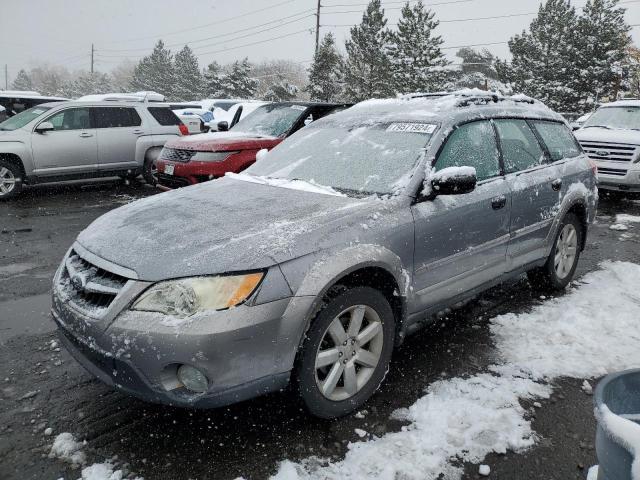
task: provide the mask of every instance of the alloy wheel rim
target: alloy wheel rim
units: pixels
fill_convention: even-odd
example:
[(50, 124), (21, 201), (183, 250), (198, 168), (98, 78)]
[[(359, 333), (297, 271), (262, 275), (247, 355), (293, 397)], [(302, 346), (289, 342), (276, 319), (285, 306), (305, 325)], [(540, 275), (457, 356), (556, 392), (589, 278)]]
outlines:
[(0, 195), (6, 195), (10, 193), (15, 187), (16, 179), (12, 171), (5, 167), (0, 167)]
[(315, 364), (315, 377), (317, 386), (324, 397), (333, 401), (341, 401), (353, 397), (367, 384), (380, 361), (384, 340), (384, 336), (381, 319), (374, 309), (365, 305), (355, 305), (346, 309), (336, 316), (329, 325), (324, 334), (316, 353)]
[(560, 279), (566, 278), (572, 270), (576, 258), (578, 241), (577, 231), (573, 225), (567, 224), (562, 229), (558, 238), (554, 259), (554, 268), (557, 275)]

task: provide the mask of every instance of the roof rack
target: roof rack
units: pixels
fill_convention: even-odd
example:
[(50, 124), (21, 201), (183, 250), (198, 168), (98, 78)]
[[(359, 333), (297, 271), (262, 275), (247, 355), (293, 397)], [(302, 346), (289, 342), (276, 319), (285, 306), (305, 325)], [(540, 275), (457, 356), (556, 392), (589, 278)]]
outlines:
[(423, 93), (419, 92), (406, 94), (399, 96), (399, 98), (409, 100), (424, 98), (441, 98), (447, 96), (453, 96), (458, 98), (455, 104), (456, 107), (465, 107), (473, 105), (485, 105), (493, 103), (498, 103), (504, 101), (510, 101), (520, 103), (534, 104), (537, 102), (533, 98), (523, 95), (505, 96), (497, 92), (478, 90), (480, 89), (471, 89), (449, 92), (443, 92)]
[(102, 94), (88, 95), (78, 98), (77, 101), (101, 101), (124, 102), (165, 102), (165, 98), (164, 95), (151, 91), (139, 91), (141, 92), (127, 93), (114, 93)]

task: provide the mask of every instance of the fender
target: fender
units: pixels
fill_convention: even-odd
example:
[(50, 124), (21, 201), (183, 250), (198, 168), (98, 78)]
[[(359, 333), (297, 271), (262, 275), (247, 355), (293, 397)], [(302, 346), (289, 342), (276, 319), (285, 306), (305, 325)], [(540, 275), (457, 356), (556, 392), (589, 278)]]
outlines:
[(139, 137), (136, 144), (135, 159), (137, 165), (141, 168), (143, 167), (146, 156), (149, 150), (154, 148), (158, 148), (158, 155), (164, 144), (164, 141), (158, 141), (158, 136), (152, 135), (148, 135)]
[[(378, 267), (383, 269), (393, 276), (398, 286), (400, 298), (402, 302), (402, 311), (406, 312), (407, 297), (411, 290), (412, 273), (404, 268), (400, 257), (387, 248), (379, 245), (367, 244), (357, 244), (338, 251), (326, 251), (306, 256), (281, 265), (282, 270), (295, 296), (313, 301), (305, 302), (306, 312), (297, 312), (297, 325), (289, 330), (292, 336), (299, 339), (299, 346), (304, 339), (304, 334), (308, 329), (312, 320), (320, 308), (323, 299), (328, 290), (342, 278), (360, 269), (370, 267)], [(300, 302), (292, 302), (285, 313), (285, 318), (296, 318), (288, 311), (299, 307)], [(292, 366), (295, 356), (295, 351), (289, 359)], [(400, 322), (404, 321), (403, 317)]]
[(27, 178), (33, 175), (34, 165), (30, 149), (25, 143), (18, 141), (0, 141), (0, 157), (4, 154), (15, 155), (20, 159), (24, 167), (25, 175)]
[(583, 182), (575, 182), (569, 186), (556, 215), (545, 241), (546, 247), (545, 252), (547, 257), (551, 252), (554, 241), (558, 232), (561, 221), (570, 210), (576, 206), (580, 206), (584, 208), (587, 216), (586, 220), (587, 226), (594, 222), (598, 195), (597, 185), (594, 183), (590, 190)]

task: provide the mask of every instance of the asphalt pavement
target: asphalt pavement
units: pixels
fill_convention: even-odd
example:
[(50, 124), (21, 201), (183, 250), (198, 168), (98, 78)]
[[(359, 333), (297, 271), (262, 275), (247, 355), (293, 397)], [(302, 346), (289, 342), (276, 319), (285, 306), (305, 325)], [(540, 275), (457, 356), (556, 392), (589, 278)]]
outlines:
[[(384, 385), (366, 406), (368, 414), (361, 419), (354, 415), (332, 422), (309, 417), (288, 390), (217, 410), (193, 411), (143, 403), (112, 390), (93, 379), (64, 350), (51, 343), (56, 337), (48, 312), (50, 284), (58, 264), (80, 230), (103, 213), (138, 198), (157, 193), (153, 188), (109, 181), (83, 185), (30, 188), (21, 198), (0, 205), (0, 479), (78, 479), (80, 471), (47, 456), (54, 436), (66, 430), (87, 441), (85, 450), (91, 463), (115, 458), (120, 467), (149, 479), (264, 479), (275, 472), (281, 459), (301, 460), (314, 455), (338, 459), (345, 455), (347, 442), (360, 440), (353, 429), (359, 428), (377, 435), (399, 430), (403, 423), (389, 418), (393, 410), (413, 404), (432, 381), (481, 372), (496, 360), (489, 329), (489, 318), (502, 313), (526, 311), (542, 301), (524, 278), (496, 288), (431, 327), (409, 338), (395, 355)], [(595, 422), (593, 418), (592, 397), (580, 389), (582, 380), (560, 379), (555, 385), (553, 396), (536, 409), (530, 408), (534, 430), (541, 436), (538, 444), (527, 452), (490, 455), (485, 461), (492, 469), (491, 479), (585, 479), (587, 468), (597, 462), (594, 449)], [(623, 233), (609, 229), (616, 213), (640, 214), (640, 201), (618, 198), (601, 198), (597, 224), (592, 229), (576, 275), (596, 269), (599, 262), (606, 259), (640, 262), (640, 223)], [(465, 465), (465, 478), (478, 478), (478, 465)], [(53, 435), (45, 435), (46, 428), (52, 428)]]

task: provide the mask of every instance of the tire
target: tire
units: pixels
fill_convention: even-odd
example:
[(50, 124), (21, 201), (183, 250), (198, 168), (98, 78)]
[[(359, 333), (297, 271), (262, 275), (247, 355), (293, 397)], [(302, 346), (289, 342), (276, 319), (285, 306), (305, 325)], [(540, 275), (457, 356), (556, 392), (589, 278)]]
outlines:
[(149, 151), (145, 157), (142, 174), (145, 182), (151, 185), (157, 185), (157, 172), (156, 161), (158, 157), (159, 152)]
[(21, 192), (23, 185), (23, 174), (21, 168), (14, 163), (0, 158), (0, 201), (10, 199), (16, 197)]
[[(393, 312), (388, 301), (379, 291), (369, 287), (356, 287), (341, 292), (326, 302), (311, 324), (304, 341), (294, 372), (294, 379), (299, 393), (309, 412), (318, 417), (328, 419), (343, 416), (362, 406), (377, 389), (386, 375), (394, 346), (395, 324)], [(316, 368), (316, 360), (327, 364)], [(350, 325), (355, 318), (357, 323)]]
[(580, 247), (582, 244), (584, 233), (584, 228), (580, 220), (576, 215), (569, 213), (561, 220), (551, 252), (544, 266), (539, 268), (534, 269), (528, 272), (528, 278), (533, 287), (537, 289), (549, 291), (556, 291), (564, 289), (572, 279), (576, 270), (580, 255)]

